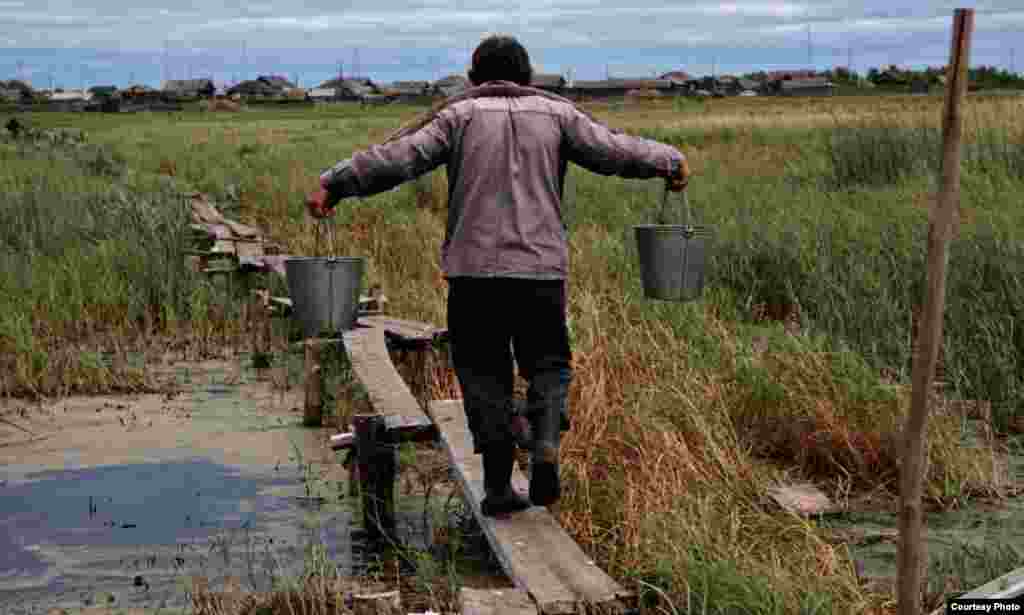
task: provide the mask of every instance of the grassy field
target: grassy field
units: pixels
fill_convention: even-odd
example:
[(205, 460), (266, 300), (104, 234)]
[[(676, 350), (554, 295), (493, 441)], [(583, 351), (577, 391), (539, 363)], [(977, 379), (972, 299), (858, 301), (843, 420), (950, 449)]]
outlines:
[[(859, 580), (846, 547), (813, 522), (776, 512), (764, 502), (767, 486), (783, 480), (812, 479), (840, 502), (893, 504), (899, 463), (898, 432), (908, 405), (911, 341), (924, 281), (925, 238), (939, 155), (940, 97), (890, 97), (821, 99), (731, 99), (595, 106), (592, 111), (613, 126), (678, 145), (689, 155), (695, 175), (689, 196), (699, 222), (713, 227), (716, 239), (709, 288), (698, 303), (666, 304), (642, 299), (632, 225), (651, 221), (662, 184), (605, 178), (572, 167), (565, 202), (571, 242), (570, 321), (577, 375), (571, 394), (574, 427), (564, 442), (562, 523), (608, 571), (644, 594), (646, 604), (698, 613), (883, 613), (894, 608), (890, 589), (867, 586)], [(381, 139), (423, 109), (395, 106), (370, 109), (338, 106), (217, 113), (105, 115), (40, 114), (26, 118), (35, 126), (84, 129), (88, 145), (0, 143), (0, 383), (5, 394), (27, 395), (144, 387), (144, 374), (108, 357), (140, 344), (208, 342), (240, 334), (236, 307), (184, 266), (187, 214), (180, 190), (198, 190), (236, 206), (235, 217), (264, 228), (292, 254), (311, 254), (314, 237), (301, 200), (323, 168)], [(948, 396), (990, 404), (995, 432), (1010, 438), (1020, 426), (1024, 365), (1024, 206), (1024, 128), (1011, 122), (1024, 108), (1015, 97), (969, 97), (960, 228), (951, 249), (945, 341), (940, 369)], [(368, 199), (343, 202), (338, 217), (338, 237), (347, 254), (368, 256), (367, 284), (380, 284), (397, 316), (444, 324), (445, 287), (438, 262), (444, 228), (444, 178), (442, 169), (429, 178)], [(1003, 496), (1001, 459), (971, 447), (960, 415), (947, 411), (932, 418), (926, 499), (935, 508), (962, 506), (976, 498)]]

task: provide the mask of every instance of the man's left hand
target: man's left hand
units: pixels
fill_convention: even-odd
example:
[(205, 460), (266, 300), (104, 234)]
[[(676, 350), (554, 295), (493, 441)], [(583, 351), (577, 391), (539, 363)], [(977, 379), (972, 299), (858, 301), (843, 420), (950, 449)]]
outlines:
[(306, 203), (308, 210), (313, 217), (320, 219), (335, 215), (336, 211), (335, 206), (341, 200), (333, 196), (324, 188), (320, 187), (317, 191), (309, 194), (306, 198)]
[(666, 178), (666, 185), (667, 189), (673, 192), (680, 192), (686, 189), (690, 178), (690, 171), (687, 160), (683, 158), (680, 163), (674, 174)]

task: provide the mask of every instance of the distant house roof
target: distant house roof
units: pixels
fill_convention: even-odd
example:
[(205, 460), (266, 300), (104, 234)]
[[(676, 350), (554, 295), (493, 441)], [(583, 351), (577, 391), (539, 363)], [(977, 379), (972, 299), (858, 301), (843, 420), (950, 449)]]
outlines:
[(365, 78), (346, 78), (342, 79), (334, 78), (321, 83), (317, 88), (337, 88), (346, 83), (351, 83), (364, 85), (372, 87), (376, 87), (374, 83), (371, 79)]
[(186, 92), (214, 91), (216, 89), (211, 79), (202, 78), (204, 79), (176, 80), (169, 80), (165, 82), (163, 88), (165, 91)]
[(228, 89), (228, 95), (241, 94), (250, 96), (271, 95), (277, 94), (282, 91), (274, 87), (264, 81), (258, 80), (245, 80)]
[(395, 81), (388, 86), (393, 89), (425, 89), (430, 87), (430, 82), (425, 80), (414, 80), (410, 81)]
[(540, 88), (548, 87), (555, 88), (563, 87), (566, 82), (565, 78), (561, 75), (557, 74), (544, 74), (538, 73), (533, 75), (530, 85), (533, 87)]
[(88, 91), (94, 95), (101, 96), (110, 96), (114, 94), (118, 91), (118, 87), (111, 85), (107, 86), (94, 86), (89, 88)]
[(800, 69), (796, 70), (791, 70), (769, 71), (767, 74), (767, 80), (790, 80), (815, 78), (818, 76), (816, 71), (808, 69)]
[(62, 92), (57, 92), (53, 93), (50, 99), (53, 101), (63, 101), (86, 100), (90, 99), (93, 95), (77, 90), (70, 90)]
[(469, 79), (463, 75), (453, 74), (442, 78), (434, 83), (435, 86), (446, 86), (460, 84), (465, 86), (469, 86)]
[(16, 79), (12, 79), (8, 81), (0, 80), (0, 88), (11, 90), (17, 90), (23, 92), (31, 93), (33, 91), (32, 87), (23, 81)]
[(798, 79), (781, 81), (780, 86), (783, 91), (787, 91), (809, 88), (827, 88), (835, 86), (832, 82), (824, 78)]
[(309, 97), (315, 99), (324, 99), (335, 98), (337, 95), (337, 88), (313, 88), (308, 91)]
[(678, 82), (686, 82), (691, 80), (692, 78), (690, 74), (684, 71), (676, 70), (663, 74), (658, 78), (661, 79), (673, 81)]
[(338, 87), (342, 94), (349, 96), (364, 97), (374, 94), (377, 91), (375, 87), (367, 84), (361, 80), (343, 80)]
[(596, 90), (609, 89), (642, 90), (652, 90), (671, 89), (673, 86), (673, 81), (665, 79), (627, 79), (612, 79), (593, 81), (576, 81), (573, 86), (577, 89), (592, 89)]
[(280, 76), (270, 75), (258, 76), (257, 80), (262, 82), (274, 88), (283, 90), (292, 89), (297, 86), (285, 78)]
[(408, 96), (417, 96), (429, 93), (431, 84), (427, 81), (397, 81), (383, 87), (382, 89), (392, 94)]

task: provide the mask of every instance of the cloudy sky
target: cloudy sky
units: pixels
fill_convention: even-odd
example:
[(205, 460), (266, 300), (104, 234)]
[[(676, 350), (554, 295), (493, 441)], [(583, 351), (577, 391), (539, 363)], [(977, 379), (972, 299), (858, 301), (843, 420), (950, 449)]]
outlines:
[(945, 63), (953, 8), (975, 8), (977, 12), (972, 64), (992, 64), (1024, 71), (1024, 2), (1020, 0), (946, 2), (935, 0), (755, 0), (610, 3), (597, 0), (476, 0), (472, 2), (433, 0), (373, 0), (253, 1), (177, 0), (174, 4), (145, 0), (0, 0), (0, 78), (24, 77), (40, 88), (52, 82), (67, 87), (99, 82), (121, 84), (130, 80), (157, 84), (161, 79), (210, 76), (222, 82), (269, 72), (297, 76), (306, 86), (336, 73), (340, 62), (346, 75), (355, 70), (380, 80), (426, 78), (464, 71), (469, 51), (489, 31), (517, 34), (530, 51), (537, 69), (553, 72), (575, 71), (575, 77), (642, 76), (679, 68), (698, 74), (777, 68), (827, 67), (851, 62), (856, 70), (885, 63), (917, 66)]

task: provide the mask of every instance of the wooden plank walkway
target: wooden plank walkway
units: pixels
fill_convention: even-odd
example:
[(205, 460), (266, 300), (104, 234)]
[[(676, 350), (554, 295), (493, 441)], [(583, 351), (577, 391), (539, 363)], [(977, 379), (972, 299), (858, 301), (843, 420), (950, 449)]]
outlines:
[(366, 324), (368, 316), (358, 320), (356, 328), (343, 333), (344, 344), (354, 371), (367, 392), (370, 404), (375, 412), (393, 417), (388, 423), (397, 427), (402, 424), (419, 425), (424, 412), (406, 383), (399, 374), (391, 360), (386, 344), (385, 327)]
[[(536, 507), (502, 518), (484, 517), (479, 509), (483, 494), (481, 457), (474, 455), (461, 400), (430, 402), (428, 414), (461, 484), (464, 499), (471, 508), (504, 570), (516, 586), (515, 590), (463, 592), (463, 613), (518, 615), (528, 612), (555, 615), (588, 612), (620, 614), (636, 606), (636, 597), (613, 580), (590, 559), (544, 507)], [(445, 332), (430, 325), (381, 316), (360, 317), (355, 329), (343, 333), (342, 339), (354, 372), (365, 388), (373, 411), (379, 414), (378, 423), (385, 425), (389, 440), (397, 440), (396, 433), (423, 429), (425, 412), (392, 362), (387, 345), (388, 335), (428, 342)], [(375, 453), (372, 442), (365, 445), (361, 471), (373, 476), (394, 473), (388, 454)], [(378, 501), (389, 499), (392, 481), (384, 476), (377, 476), (367, 485)], [(352, 441), (343, 443), (347, 447), (371, 440), (357, 422)], [(525, 493), (528, 489), (527, 478), (517, 471), (512, 478), (514, 486)]]
[[(585, 612), (588, 605), (606, 613), (621, 613), (636, 606), (636, 597), (612, 579), (590, 559), (544, 507), (536, 507), (501, 518), (484, 517), (480, 509), (480, 502), (483, 497), (483, 471), (481, 458), (473, 453), (472, 441), (460, 399), (431, 402), (430, 413), (440, 434), (450, 462), (457, 472), (464, 494), (502, 567), (518, 588), (525, 590), (535, 602), (541, 614), (563, 614)], [(523, 492), (528, 490), (527, 478), (518, 470), (513, 473), (513, 486)]]

